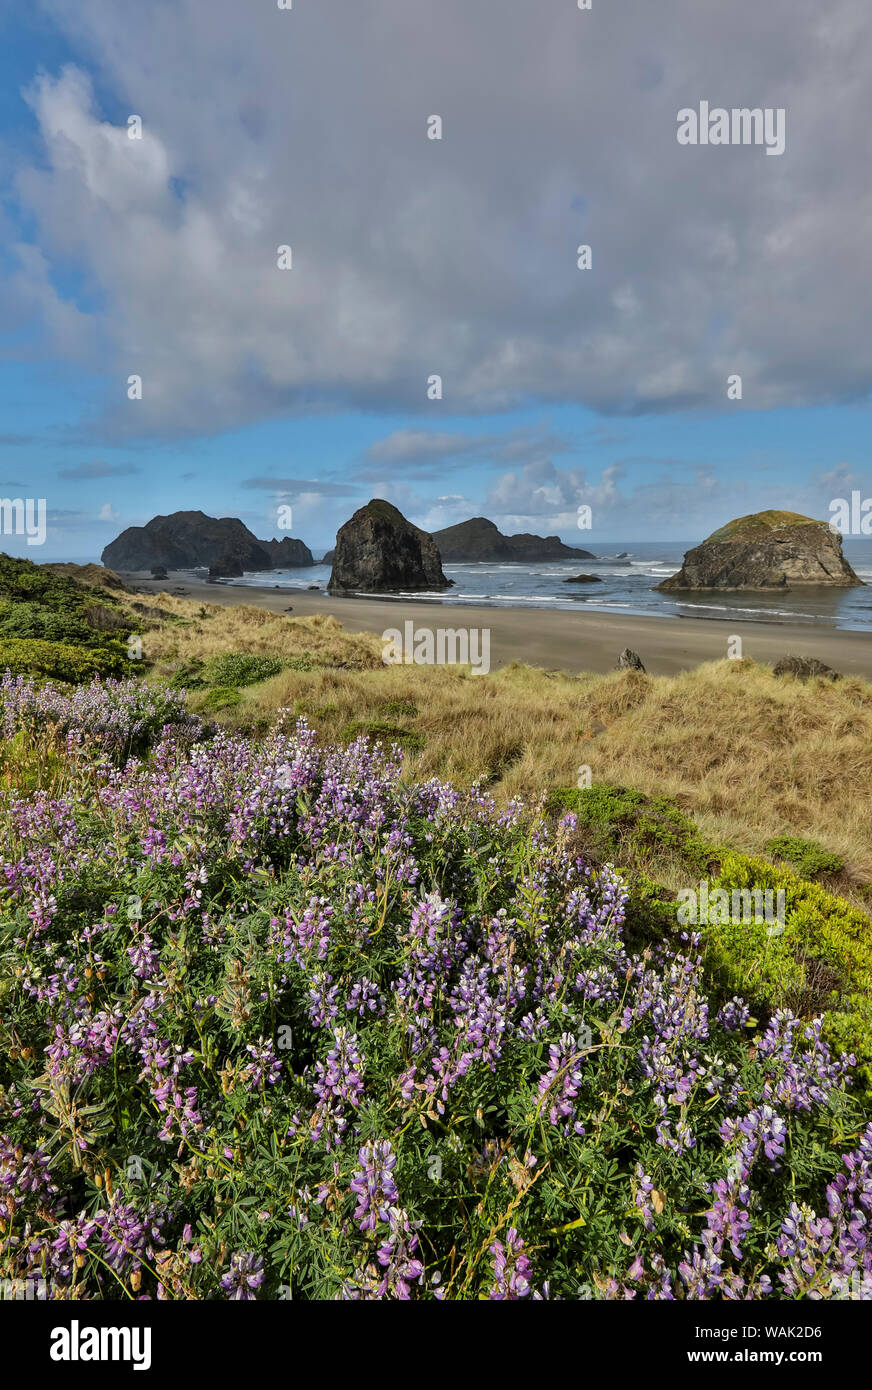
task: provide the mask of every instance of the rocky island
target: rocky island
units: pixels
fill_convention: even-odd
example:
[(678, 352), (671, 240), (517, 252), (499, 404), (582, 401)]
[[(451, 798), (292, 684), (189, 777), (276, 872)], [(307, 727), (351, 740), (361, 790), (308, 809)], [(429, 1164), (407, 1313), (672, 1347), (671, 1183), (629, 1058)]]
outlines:
[(502, 534), (493, 522), (483, 517), (477, 517), (433, 533), (433, 538), (439, 549), (443, 562), (513, 561), (520, 562), (532, 562), (571, 558), (595, 558), (590, 552), (565, 545), (555, 534), (544, 538), (526, 532), (509, 536)]
[(728, 523), (686, 554), (680, 571), (656, 586), (660, 591), (700, 590), (761, 590), (802, 586), (857, 586), (863, 584), (842, 554), (842, 537), (826, 523), (793, 512), (769, 510), (739, 518)]
[(169, 515), (155, 517), (143, 527), (129, 527), (103, 550), (101, 557), (103, 565), (121, 573), (144, 571), (157, 567), (172, 570), (206, 567), (225, 577), (239, 576), (245, 571), (265, 571), (277, 568), (311, 566), (315, 563), (308, 547), (300, 540), (286, 537), (281, 540), (258, 540), (239, 518), (212, 518), (200, 511), (180, 511)]
[(340, 594), (354, 592), (414, 592), (442, 590), (453, 585), (442, 572), (440, 552), (433, 537), (411, 524), (392, 504), (380, 499), (373, 499), (352, 516), (337, 533), (332, 572), (327, 587), (329, 594)]

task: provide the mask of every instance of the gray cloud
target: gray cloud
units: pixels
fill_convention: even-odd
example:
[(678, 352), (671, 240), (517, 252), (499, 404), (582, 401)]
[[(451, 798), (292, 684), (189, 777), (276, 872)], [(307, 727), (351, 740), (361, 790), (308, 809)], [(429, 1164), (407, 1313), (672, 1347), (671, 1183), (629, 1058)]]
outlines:
[(363, 460), (367, 467), (356, 475), (363, 480), (382, 478), (386, 470), (394, 469), (427, 471), (429, 477), (438, 478), (448, 468), (467, 468), (471, 462), (493, 464), (540, 458), (571, 449), (571, 442), (543, 427), (521, 427), (499, 434), (442, 433), (420, 429), (399, 430), (370, 446), (363, 454)]
[[(217, 430), (261, 417), (342, 406), (419, 412), (429, 420), (540, 402), (580, 402), (613, 414), (726, 407), (726, 377), (742, 373), (745, 409), (865, 398), (872, 382), (872, 282), (867, 272), (872, 187), (865, 175), (872, 94), (866, 75), (872, 14), (865, 0), (740, 0), (720, 8), (679, 0), (664, 8), (642, 0), (580, 12), (571, 4), (470, 0), (324, 0), (287, 11), (230, 0), (148, 0), (120, 8), (114, 0), (44, 0), (44, 7), (76, 40), (117, 109), (143, 116), (144, 140), (128, 141), (125, 121), (111, 126), (79, 67), (37, 77), (29, 97), (43, 140), (43, 159), (18, 168), (17, 197), (39, 228), (40, 249), (18, 244), (18, 267), (4, 291), (13, 309), (39, 316), (53, 349), (110, 373), (106, 427), (129, 436)], [(704, 97), (714, 104), (786, 107), (787, 152), (771, 159), (760, 148), (678, 147), (675, 113)], [(106, 308), (86, 310), (59, 294), (57, 270), (84, 265)], [(444, 401), (427, 402), (426, 381), (433, 372), (444, 377)], [(128, 403), (125, 383), (132, 372), (143, 376), (144, 400)], [(431, 112), (445, 120), (442, 143), (424, 138)], [(579, 243), (593, 246), (593, 270), (575, 269)], [(276, 248), (293, 245), (294, 270), (276, 269)]]
[[(764, 469), (752, 482), (731, 476), (728, 471), (721, 477), (709, 466), (671, 459), (636, 457), (613, 461), (595, 477), (582, 468), (556, 469), (548, 460), (500, 475), (489, 485), (484, 510), (505, 530), (533, 530), (555, 532), (569, 539), (577, 530), (579, 504), (592, 507), (593, 529), (586, 533), (591, 541), (603, 537), (626, 539), (699, 539), (736, 516), (768, 508), (784, 508), (826, 520), (829, 498), (844, 494), (859, 482), (846, 464), (839, 465), (831, 472), (794, 478), (788, 488), (780, 478), (767, 479)], [(640, 481), (639, 466), (643, 464), (646, 476)]]
[(298, 496), (302, 494), (330, 497), (343, 497), (356, 495), (359, 489), (344, 483), (336, 483), (312, 479), (262, 476), (243, 479), (240, 485), (244, 488), (264, 490), (291, 496)]

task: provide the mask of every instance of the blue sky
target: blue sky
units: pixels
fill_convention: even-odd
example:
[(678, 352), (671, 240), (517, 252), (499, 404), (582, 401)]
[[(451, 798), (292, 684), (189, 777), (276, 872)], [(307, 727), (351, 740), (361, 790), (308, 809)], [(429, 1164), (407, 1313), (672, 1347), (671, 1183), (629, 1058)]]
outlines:
[[(635, 25), (546, 3), (535, 22), (523, 0), (507, 0), (495, 32), (483, 5), (449, 0), (438, 23), (419, 0), (374, 0), (365, 17), (347, 0), (244, 15), (228, 0), (119, 7), (106, 0), (47, 0), (28, 13), (3, 0), (0, 28), (0, 493), (47, 499), (49, 538), (39, 551), (8, 535), (3, 548), (38, 559), (93, 558), (124, 527), (179, 508), (242, 517), (258, 536), (276, 535), (276, 507), (291, 502), (294, 532), (320, 553), (340, 523), (371, 496), (386, 496), (428, 530), (484, 513), (503, 528), (574, 538), (577, 505), (593, 506), (592, 541), (697, 540), (731, 517), (773, 505), (825, 517), (830, 499), (872, 489), (869, 461), (868, 196), (847, 130), (868, 128), (869, 98), (855, 57), (869, 28), (860, 0), (837, 0), (825, 34), (814, 26), (815, 6), (774, 1), (763, 16), (742, 0), (727, 44), (718, 18), (679, 0), (666, 24), (630, 0)], [(674, 138), (674, 112), (709, 92), (714, 101), (786, 105), (787, 151), (775, 160), (754, 149), (679, 149)], [(444, 141), (426, 141), (426, 117), (443, 111)], [(294, 270), (276, 269), (278, 244), (294, 244)], [(575, 268), (578, 243), (593, 246), (593, 269)], [(743, 400), (726, 399), (729, 372), (742, 374)], [(142, 115), (144, 140), (127, 140), (127, 116)], [(127, 400), (129, 374), (143, 375), (143, 401)], [(426, 381), (438, 371), (444, 398), (427, 400)]]

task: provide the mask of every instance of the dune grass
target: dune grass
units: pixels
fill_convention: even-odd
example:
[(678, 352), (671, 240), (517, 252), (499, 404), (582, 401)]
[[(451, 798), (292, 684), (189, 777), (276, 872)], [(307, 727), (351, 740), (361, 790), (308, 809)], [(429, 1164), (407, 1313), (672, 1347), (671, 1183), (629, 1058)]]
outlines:
[[(384, 666), (377, 634), (350, 634), (332, 617), (293, 618), (246, 606), (219, 608), (161, 594), (152, 602), (174, 620), (144, 634), (144, 650), (154, 678), (181, 683), (186, 674), (229, 652), (276, 656), (285, 667), (270, 679), (240, 688), (235, 701), (219, 700), (218, 718), (233, 727), (257, 731), (304, 716), (325, 741), (346, 739), (371, 729), (374, 738), (402, 743), (414, 777), (440, 776), (465, 784), (482, 778), (499, 800), (535, 796), (578, 783), (580, 768), (590, 768), (590, 778), (673, 798), (695, 821), (706, 840), (751, 853), (763, 853), (767, 842), (784, 835), (810, 839), (844, 868), (830, 884), (856, 901), (872, 880), (872, 685), (853, 677), (834, 682), (774, 677), (770, 668), (748, 660), (712, 662), (673, 677), (652, 677), (633, 671), (574, 676), (516, 664), (484, 677), (461, 667)], [(209, 708), (209, 692), (192, 688), (191, 706)]]

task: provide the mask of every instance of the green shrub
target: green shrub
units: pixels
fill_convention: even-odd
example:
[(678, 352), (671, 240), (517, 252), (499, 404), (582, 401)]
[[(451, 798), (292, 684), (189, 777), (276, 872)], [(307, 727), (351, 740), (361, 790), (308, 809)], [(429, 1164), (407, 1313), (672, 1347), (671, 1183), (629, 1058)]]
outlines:
[(0, 555), (0, 670), (7, 667), (16, 674), (52, 677), (73, 683), (90, 680), (94, 675), (117, 676), (130, 672), (124, 640), (136, 627), (112, 593), (85, 585), (26, 560)]
[(844, 860), (838, 854), (828, 851), (816, 841), (785, 835), (776, 837), (767, 841), (764, 847), (767, 853), (790, 863), (804, 879), (813, 879), (822, 875), (831, 875), (839, 873), (844, 867)]
[(212, 658), (206, 662), (203, 668), (203, 676), (207, 683), (215, 687), (246, 686), (266, 680), (279, 673), (284, 667), (286, 663), (278, 657), (249, 654), (231, 651)]
[(858, 1059), (860, 1080), (872, 1090), (872, 919), (839, 897), (809, 880), (812, 872), (836, 872), (842, 861), (813, 842), (783, 836), (767, 843), (768, 851), (786, 856), (784, 846), (801, 860), (803, 871), (775, 865), (766, 860), (709, 846), (672, 800), (601, 783), (588, 789), (561, 789), (550, 794), (548, 806), (553, 813), (575, 812), (582, 852), (596, 860), (613, 862), (624, 874), (631, 891), (626, 924), (627, 939), (637, 947), (666, 939), (680, 927), (675, 895), (655, 881), (656, 869), (668, 863), (673, 879), (676, 862), (687, 872), (687, 887), (695, 889), (705, 880), (711, 890), (766, 889), (785, 892), (785, 931), (770, 935), (765, 922), (748, 921), (701, 924), (707, 951), (707, 975), (715, 998), (739, 991), (764, 1014), (788, 1007), (807, 1019), (826, 1011), (825, 1035), (834, 1046), (853, 1052)]
[(397, 744), (408, 752), (414, 753), (422, 750), (426, 744), (425, 736), (419, 732), (386, 722), (371, 720), (359, 720), (349, 723), (343, 730), (341, 736), (343, 742), (348, 743), (360, 737), (365, 736), (388, 745)]
[(200, 703), (200, 709), (205, 712), (215, 712), (235, 707), (242, 701), (241, 691), (234, 686), (225, 685), (212, 687), (203, 698)]
[[(131, 625), (111, 608), (89, 608), (87, 617), (85, 608), (78, 611), (56, 611), (36, 603), (26, 602), (7, 602), (0, 610), (0, 639), (42, 640), (89, 647), (103, 644), (109, 635), (130, 631)], [(107, 614), (102, 630), (96, 626), (95, 615), (99, 612)]]
[(601, 857), (612, 859), (621, 866), (647, 866), (654, 859), (665, 854), (695, 872), (706, 874), (715, 852), (700, 837), (693, 821), (683, 813), (673, 800), (664, 796), (652, 797), (640, 792), (605, 783), (585, 789), (558, 789), (550, 794), (548, 806), (551, 811), (569, 811), (577, 815), (580, 827), (586, 828), (592, 849)]
[(724, 853), (716, 887), (783, 890), (785, 897), (785, 930), (782, 936), (769, 937), (763, 925), (709, 926), (703, 929), (717, 955), (718, 967), (730, 986), (751, 993), (763, 1006), (773, 1009), (786, 1006), (807, 1017), (827, 1011), (824, 1034), (835, 1046), (855, 1053), (862, 1078), (872, 1089), (872, 920), (841, 898), (791, 871), (747, 855)]
[(388, 718), (396, 719), (417, 717), (419, 713), (419, 707), (410, 700), (397, 699), (383, 702), (380, 707), (383, 714)]
[(116, 644), (90, 650), (81, 646), (36, 639), (0, 639), (0, 673), (8, 669), (15, 675), (28, 675), (48, 677), (76, 684), (89, 680), (95, 676), (118, 676), (129, 673), (125, 650)]
[(198, 658), (193, 658), (178, 665), (168, 682), (170, 688), (178, 690), (194, 690), (205, 687), (207, 683), (203, 675), (204, 662)]
[(648, 874), (634, 870), (627, 870), (624, 875), (631, 894), (627, 902), (624, 929), (625, 940), (632, 949), (642, 949), (656, 942), (661, 942), (675, 934), (677, 929), (676, 912), (677, 908), (675, 894), (651, 878)]

